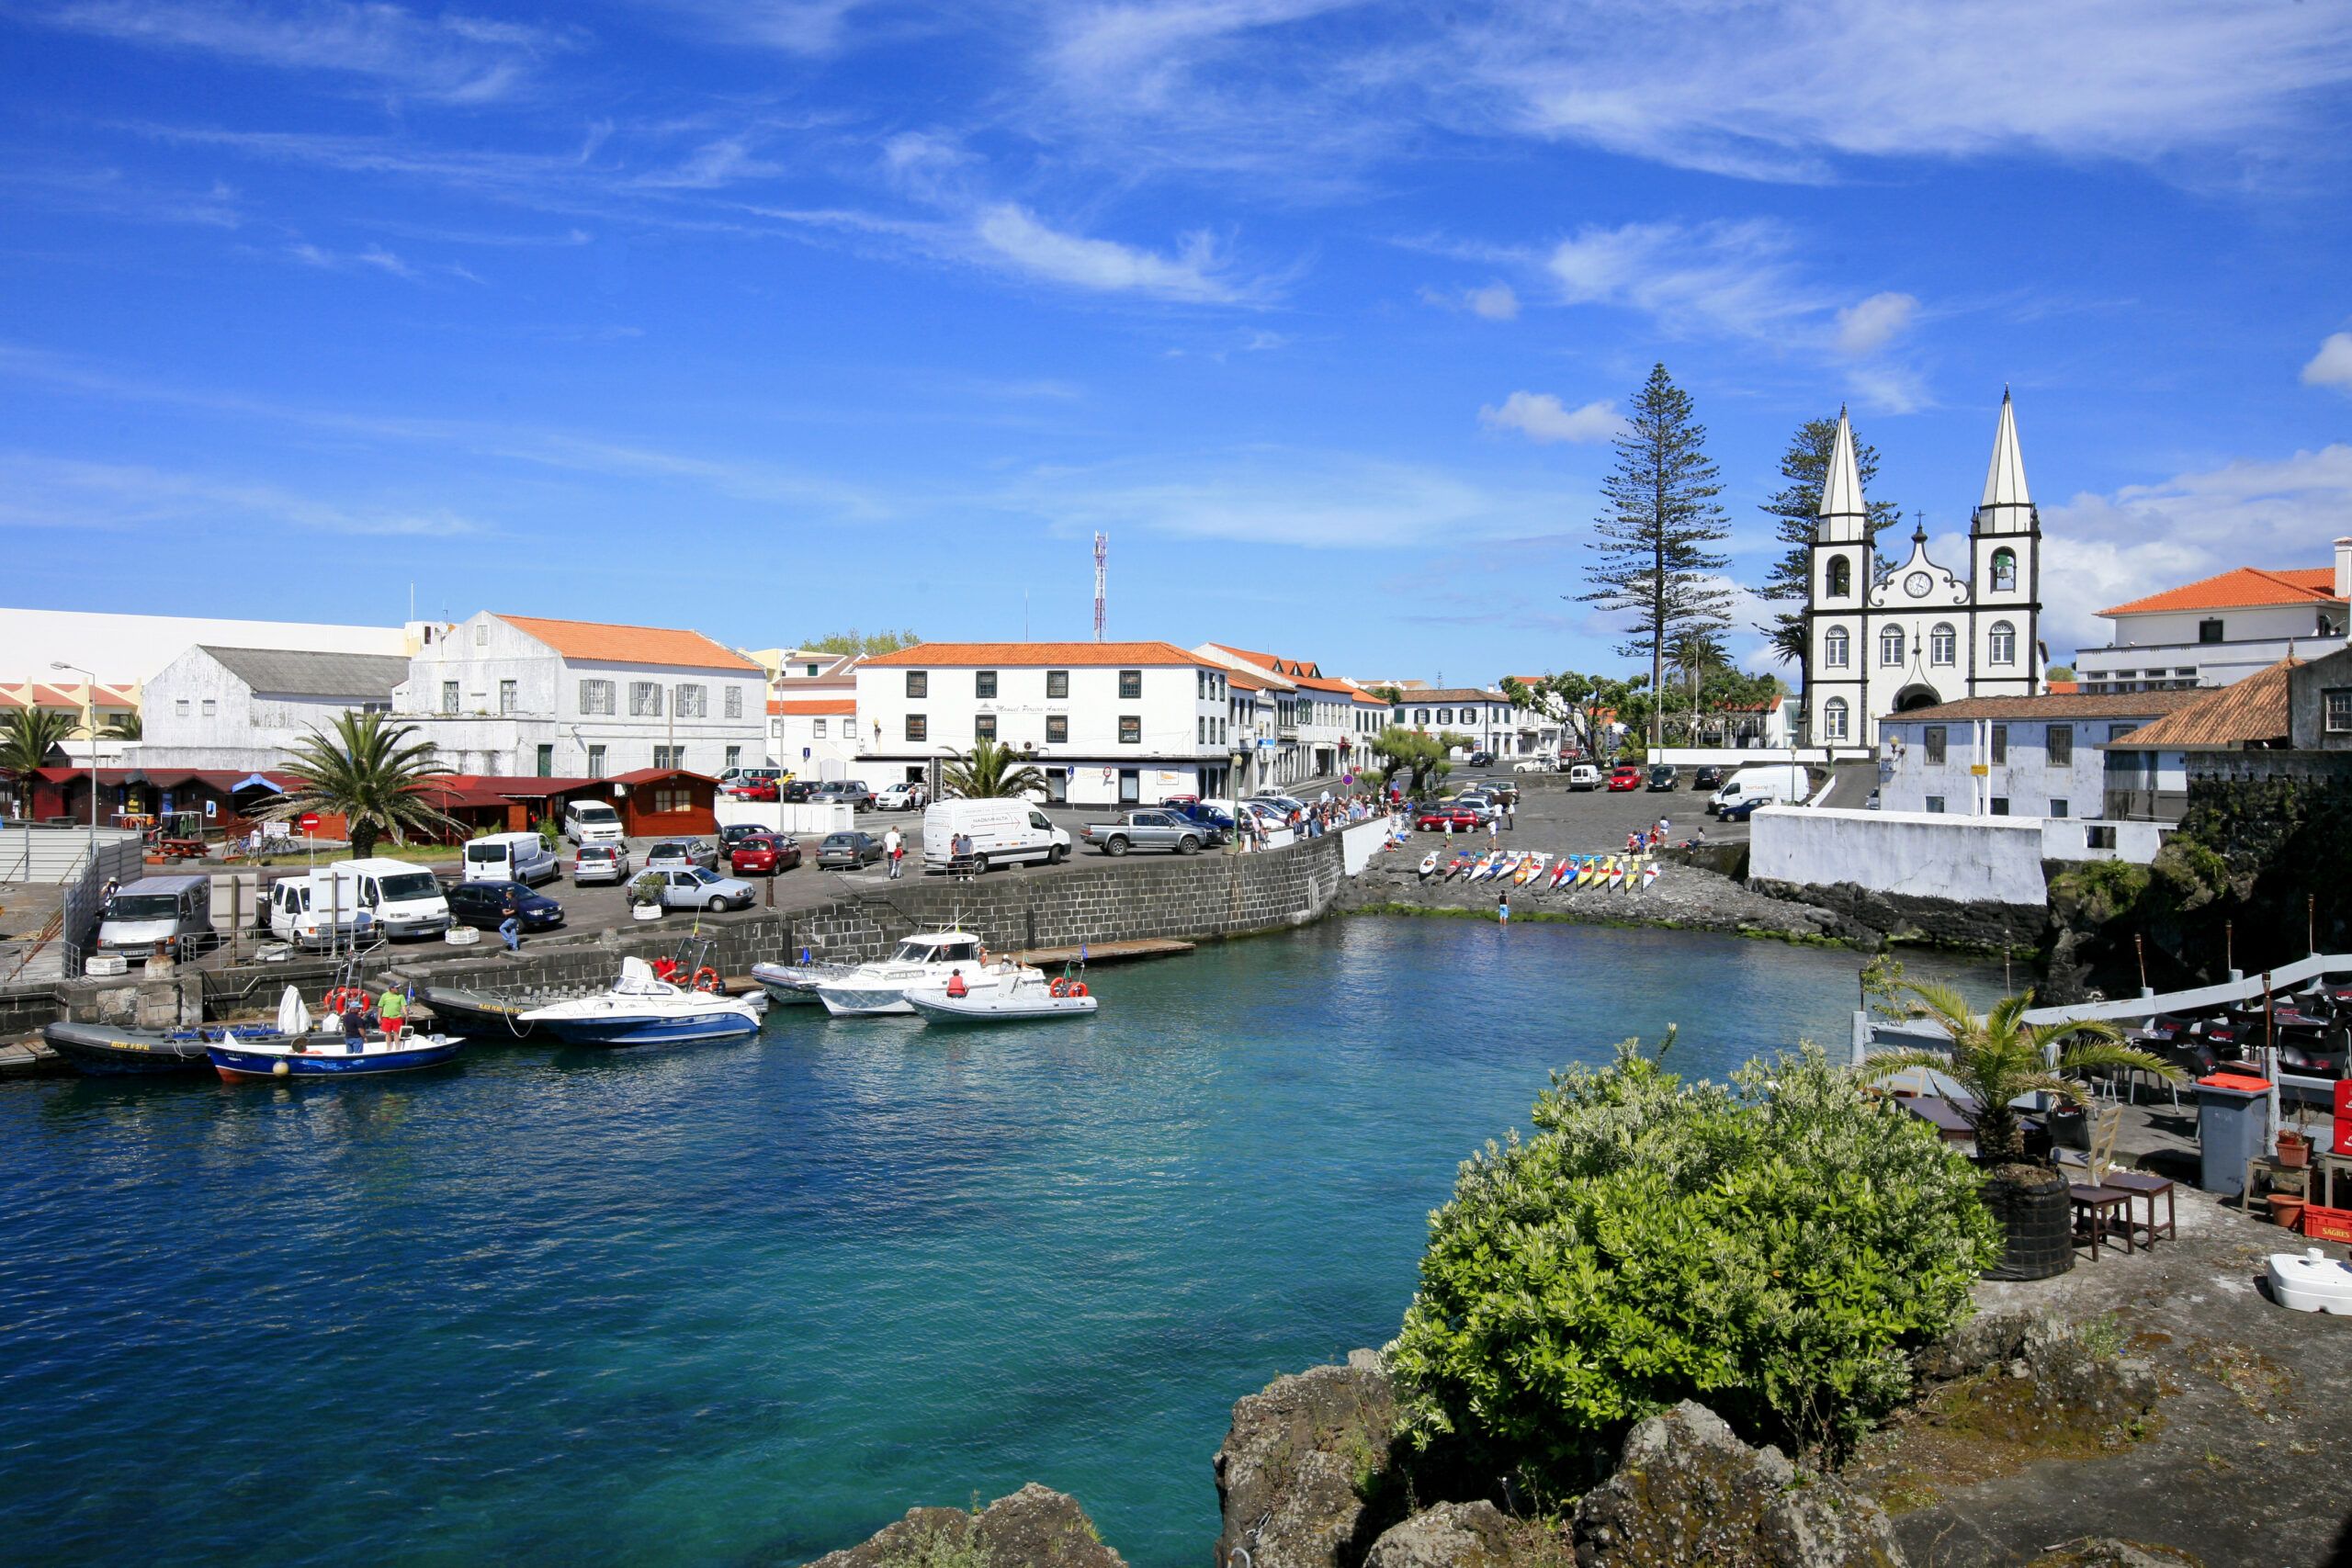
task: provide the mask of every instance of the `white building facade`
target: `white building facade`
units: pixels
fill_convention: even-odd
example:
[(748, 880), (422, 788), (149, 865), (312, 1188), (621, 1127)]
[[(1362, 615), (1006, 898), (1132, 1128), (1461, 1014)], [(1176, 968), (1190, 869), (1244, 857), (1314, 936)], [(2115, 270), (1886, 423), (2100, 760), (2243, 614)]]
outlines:
[(2108, 645), (2076, 650), (2076, 679), (2081, 691), (2105, 694), (2231, 684), (2290, 657), (2314, 658), (2346, 646), (2347, 625), (2352, 625), (2352, 537), (2338, 537), (2330, 567), (2279, 570), (2243, 568), (2099, 612), (2111, 627)]
[[(1532, 754), (1537, 750), (1543, 731), (1497, 689), (1413, 687), (1399, 689), (1397, 701), (1390, 706), (1389, 721), (1396, 726), (1431, 737), (1449, 731), (1469, 737), (1474, 746), (1502, 757), (1520, 753), (1524, 737), (1525, 750)], [(1551, 729), (1556, 744), (1556, 725)]]
[(1965, 577), (1928, 558), (1924, 528), (1915, 531), (1907, 557), (1898, 563), (1880, 561), (1872, 543), (1850, 427), (1842, 409), (1811, 550), (1804, 741), (1815, 746), (1867, 748), (1877, 740), (1879, 714), (1978, 696), (2028, 696), (2041, 690), (2039, 558), (2041, 527), (2024, 474), (2010, 398), (2005, 391), (1984, 489), (1971, 520), (1969, 572)]
[(754, 661), (694, 631), (506, 615), (483, 612), (449, 628), (411, 660), (407, 678), (393, 694), (393, 712), (435, 746), (444, 762), (458, 773), (599, 779), (651, 767), (678, 768), (714, 776), (733, 766), (761, 765), (768, 751), (765, 673)]
[[(2192, 691), (2168, 691), (2117, 695), (2057, 694), (2018, 698), (1978, 698), (1888, 716), (1881, 721), (1880, 805), (1887, 812), (1939, 815), (2104, 819), (2110, 787), (2137, 788), (2142, 752), (2107, 750), (2143, 727), (2193, 700)], [(2178, 751), (2146, 753), (2145, 771), (2173, 775), (2168, 786), (2153, 778), (2143, 787), (2185, 789), (2184, 758)], [(2120, 782), (2113, 774), (2120, 755), (2134, 777)]]
[(814, 781), (855, 778), (861, 755), (854, 682), (850, 694), (842, 696), (791, 696), (769, 700), (769, 758), (799, 779)]
[(410, 660), (397, 655), (234, 648), (207, 645), (189, 648), (154, 674), (144, 687), (141, 739), (125, 758), (141, 768), (260, 769), (274, 767), (313, 733), (330, 733), (345, 713), (389, 712), (394, 692), (409, 671)]

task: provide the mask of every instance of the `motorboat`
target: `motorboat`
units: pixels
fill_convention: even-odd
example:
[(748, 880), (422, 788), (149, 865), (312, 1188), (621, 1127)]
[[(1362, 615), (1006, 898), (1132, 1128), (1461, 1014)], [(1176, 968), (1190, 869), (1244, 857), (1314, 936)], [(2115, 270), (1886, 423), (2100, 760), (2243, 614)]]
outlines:
[(692, 1043), (747, 1037), (760, 1031), (763, 1001), (724, 995), (714, 984), (682, 987), (658, 976), (653, 966), (639, 957), (624, 957), (619, 977), (609, 990), (526, 1010), (518, 1020), (569, 1044), (612, 1046)]
[[(820, 984), (816, 988), (818, 998), (832, 1016), (911, 1015), (915, 1010), (904, 998), (910, 987), (928, 989), (944, 986), (951, 976), (961, 976), (967, 986), (978, 985), (998, 973), (988, 966), (984, 945), (976, 934), (957, 930), (914, 934), (903, 940), (890, 956), (858, 965), (840, 978)], [(1042, 971), (1028, 969), (1025, 973), (1042, 975)]]
[(930, 1024), (982, 1025), (1088, 1017), (1094, 1013), (1099, 1003), (1083, 983), (1058, 978), (1050, 980), (1035, 970), (1010, 969), (959, 990), (953, 986), (911, 987), (903, 992), (905, 1001)]
[(464, 1042), (451, 1036), (406, 1032), (353, 1037), (321, 1032), (292, 1038), (262, 1036), (242, 1037), (232, 1030), (208, 1047), (209, 1058), (223, 1081), (235, 1082), (279, 1079), (361, 1077), (413, 1070), (444, 1065), (456, 1056)]
[(96, 1022), (55, 1021), (43, 1028), (44, 1040), (76, 1071), (86, 1076), (138, 1076), (205, 1071), (213, 1065), (209, 1047), (223, 1041), (233, 1031), (239, 1040), (266, 1044), (287, 1043), (307, 1037), (312, 1029), (312, 1019), (294, 986), (285, 987), (275, 1024), (211, 1024), (165, 1030), (143, 1029)]
[(855, 964), (809, 963), (805, 956), (801, 963), (791, 964), (763, 962), (752, 964), (751, 976), (775, 1002), (781, 1005), (815, 1005), (819, 1003), (818, 988), (822, 985), (845, 978), (854, 971)]

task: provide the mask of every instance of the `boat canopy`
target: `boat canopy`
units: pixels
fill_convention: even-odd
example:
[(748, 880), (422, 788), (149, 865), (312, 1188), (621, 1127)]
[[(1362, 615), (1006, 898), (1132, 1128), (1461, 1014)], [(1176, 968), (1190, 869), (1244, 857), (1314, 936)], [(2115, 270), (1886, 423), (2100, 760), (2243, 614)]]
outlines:
[(657, 977), (649, 964), (641, 958), (630, 956), (623, 958), (619, 978), (613, 988), (616, 994), (648, 996), (663, 994), (673, 989)]
[(978, 941), (967, 932), (910, 936), (902, 942), (895, 955), (898, 961), (930, 964), (976, 961), (978, 954)]

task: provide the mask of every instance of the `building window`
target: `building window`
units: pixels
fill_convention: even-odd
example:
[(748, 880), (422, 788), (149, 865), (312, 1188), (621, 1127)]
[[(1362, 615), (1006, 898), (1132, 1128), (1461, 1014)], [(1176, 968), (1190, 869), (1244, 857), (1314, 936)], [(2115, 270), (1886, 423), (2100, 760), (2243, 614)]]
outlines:
[(1932, 725), (1923, 728), (1923, 743), (1928, 765), (1941, 765), (1946, 761), (1948, 731), (1945, 726)]
[(2006, 547), (1996, 550), (1991, 558), (1992, 584), (1994, 591), (2001, 592), (2013, 592), (2017, 585), (2017, 563), (2014, 552)]
[(975, 739), (995, 740), (998, 735), (997, 716), (993, 714), (981, 714), (975, 716), (974, 725)]
[(1122, 805), (1134, 805), (1139, 802), (1139, 771), (1132, 769), (1123, 769), (1119, 771), (1118, 786), (1118, 798)]
[(446, 714), (454, 714), (459, 711), (460, 705), (459, 684), (455, 681), (444, 681), (441, 685), (442, 698), (439, 711)]
[(1824, 705), (1824, 725), (1825, 738), (1833, 740), (1846, 739), (1849, 732), (1849, 704), (1841, 697), (1832, 697)]
[(1990, 761), (1994, 763), (2005, 763), (2007, 760), (2007, 728), (2006, 724), (1995, 724), (1990, 727)]
[(552, 776), (554, 747), (550, 744), (542, 744), (536, 746), (536, 776), (544, 778)]
[(629, 713), (632, 717), (662, 716), (662, 689), (658, 682), (632, 682), (630, 685)]
[(680, 684), (674, 691), (675, 716), (681, 718), (700, 718), (707, 716), (707, 694), (706, 686), (698, 684)]
[(1905, 660), (1905, 634), (1900, 626), (1890, 626), (1883, 630), (1880, 637), (1880, 656), (1883, 666), (1900, 666)]
[(1139, 716), (1121, 716), (1118, 719), (1118, 742), (1124, 745), (1141, 744), (1141, 728)]
[(1121, 670), (1118, 674), (1118, 685), (1117, 695), (1122, 700), (1139, 700), (1142, 694), (1141, 671), (1137, 670)]
[(2218, 618), (2201, 620), (2199, 626), (2199, 640), (2200, 644), (2219, 644), (2224, 641), (2224, 622)]
[(1951, 666), (1956, 662), (1956, 632), (1950, 623), (1939, 623), (1930, 630), (1929, 640), (1930, 663), (1939, 666)]
[(927, 741), (927, 718), (925, 715), (910, 713), (904, 716), (904, 739), (912, 742)]
[(742, 716), (742, 687), (731, 684), (724, 688), (723, 710), (725, 718), (739, 718)]
[(2007, 797), (1994, 796), (1989, 799), (1990, 815), (2000, 817), (2010, 816), (2010, 803)]
[(1830, 559), (1826, 574), (1826, 594), (1831, 597), (1841, 597), (1849, 594), (1851, 586), (1851, 570), (1849, 562), (1843, 556)]
[(991, 700), (998, 696), (998, 672), (993, 671), (980, 671), (975, 672), (975, 694), (978, 699)]
[(2072, 765), (2073, 728), (2067, 724), (2052, 724), (2046, 731), (2046, 762), (2051, 767), (2067, 767)]
[(1196, 718), (1196, 745), (1204, 746), (1208, 743), (1208, 720), (1203, 716)]
[(741, 766), (741, 748), (738, 746), (727, 746), (724, 752), (724, 768), (731, 772)]
[(2086, 847), (2091, 849), (2113, 850), (2116, 846), (2116, 829), (2112, 825), (2098, 826), (2086, 825), (2085, 832)]
[(588, 778), (600, 779), (605, 776), (606, 767), (606, 747), (603, 744), (590, 744), (586, 750), (587, 759), (586, 769)]
[(477, 623), (474, 628), (474, 643), (477, 648), (486, 647), (488, 643), (488, 626), (486, 621)]
[(664, 786), (652, 791), (652, 809), (657, 815), (684, 812), (693, 809), (694, 802), (693, 792), (685, 786)]
[(190, 716), (191, 708), (191, 700), (184, 697), (175, 700), (175, 708), (176, 716), (186, 717)]
[(1046, 679), (1046, 694), (1048, 699), (1067, 699), (1069, 692), (1069, 672), (1066, 670), (1048, 670)]
[(659, 769), (672, 769), (683, 767), (684, 745), (658, 744), (652, 748), (653, 757), (652, 767)]
[(1946, 797), (1939, 795), (1927, 795), (1925, 799), (1925, 810), (1930, 814), (1944, 814), (1946, 809)]
[(2352, 689), (2330, 689), (2323, 693), (2324, 724), (2324, 732), (2332, 734), (2352, 733)]
[(1842, 628), (1832, 628), (1824, 637), (1824, 662), (1826, 667), (1843, 669), (1849, 664), (1849, 635)]
[(927, 671), (908, 671), (905, 677), (905, 695), (910, 698), (927, 698)]
[(1430, 720), (1430, 710), (1425, 707), (1414, 709), (1415, 715), (1414, 721), (1416, 725), (1426, 726)]
[(2015, 626), (2005, 620), (1994, 623), (1988, 635), (1988, 661), (1995, 665), (2013, 665), (2016, 661), (2017, 642)]
[(612, 715), (615, 711), (615, 683), (607, 680), (583, 680), (579, 682), (579, 711), (583, 715)]
[(1050, 744), (1067, 743), (1069, 737), (1069, 717), (1063, 715), (1050, 715), (1046, 719), (1046, 740)]
[(502, 679), (499, 682), (499, 713), (503, 716), (512, 715), (516, 711), (518, 705), (518, 683), (514, 679)]
[(2110, 726), (2109, 737), (2110, 743), (2120, 741), (2134, 732), (2140, 726), (2135, 723), (2123, 723)]
[(2050, 803), (2049, 814), (2052, 818), (2064, 819), (2070, 816), (2070, 802), (2064, 798), (2052, 798)]
[(826, 739), (828, 732), (828, 720), (822, 717), (819, 717), (812, 720), (812, 739)]
[(201, 716), (209, 717), (217, 716), (217, 700), (212, 698), (203, 698), (201, 702)]

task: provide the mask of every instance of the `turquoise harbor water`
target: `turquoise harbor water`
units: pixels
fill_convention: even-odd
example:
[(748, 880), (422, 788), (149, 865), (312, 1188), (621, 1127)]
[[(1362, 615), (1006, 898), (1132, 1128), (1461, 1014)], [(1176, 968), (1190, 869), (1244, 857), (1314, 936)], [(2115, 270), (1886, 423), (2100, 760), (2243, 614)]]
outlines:
[(1209, 1462), (1236, 1398), (1286, 1372), (1389, 1337), (1410, 1292), (1426, 1220), (1467, 1150), (1522, 1120), (1548, 1068), (1679, 1021), (1683, 1070), (1710, 1073), (1804, 1034), (1842, 1043), (1860, 960), (1850, 953), (1671, 933), (1358, 919), (1094, 976), (1106, 1012), (1090, 1023), (949, 1034), (904, 1021), (830, 1021), (812, 1010), (777, 1010), (757, 1043), (654, 1054), (470, 1048), (461, 1068), (379, 1084), (231, 1088), (209, 1081), (40, 1080), (0, 1087), (0, 1554), (17, 1562), (789, 1563), (854, 1540), (916, 1503), (967, 1503), (1035, 1480), (1075, 1493), (1136, 1568), (1200, 1564), (1216, 1531)]

